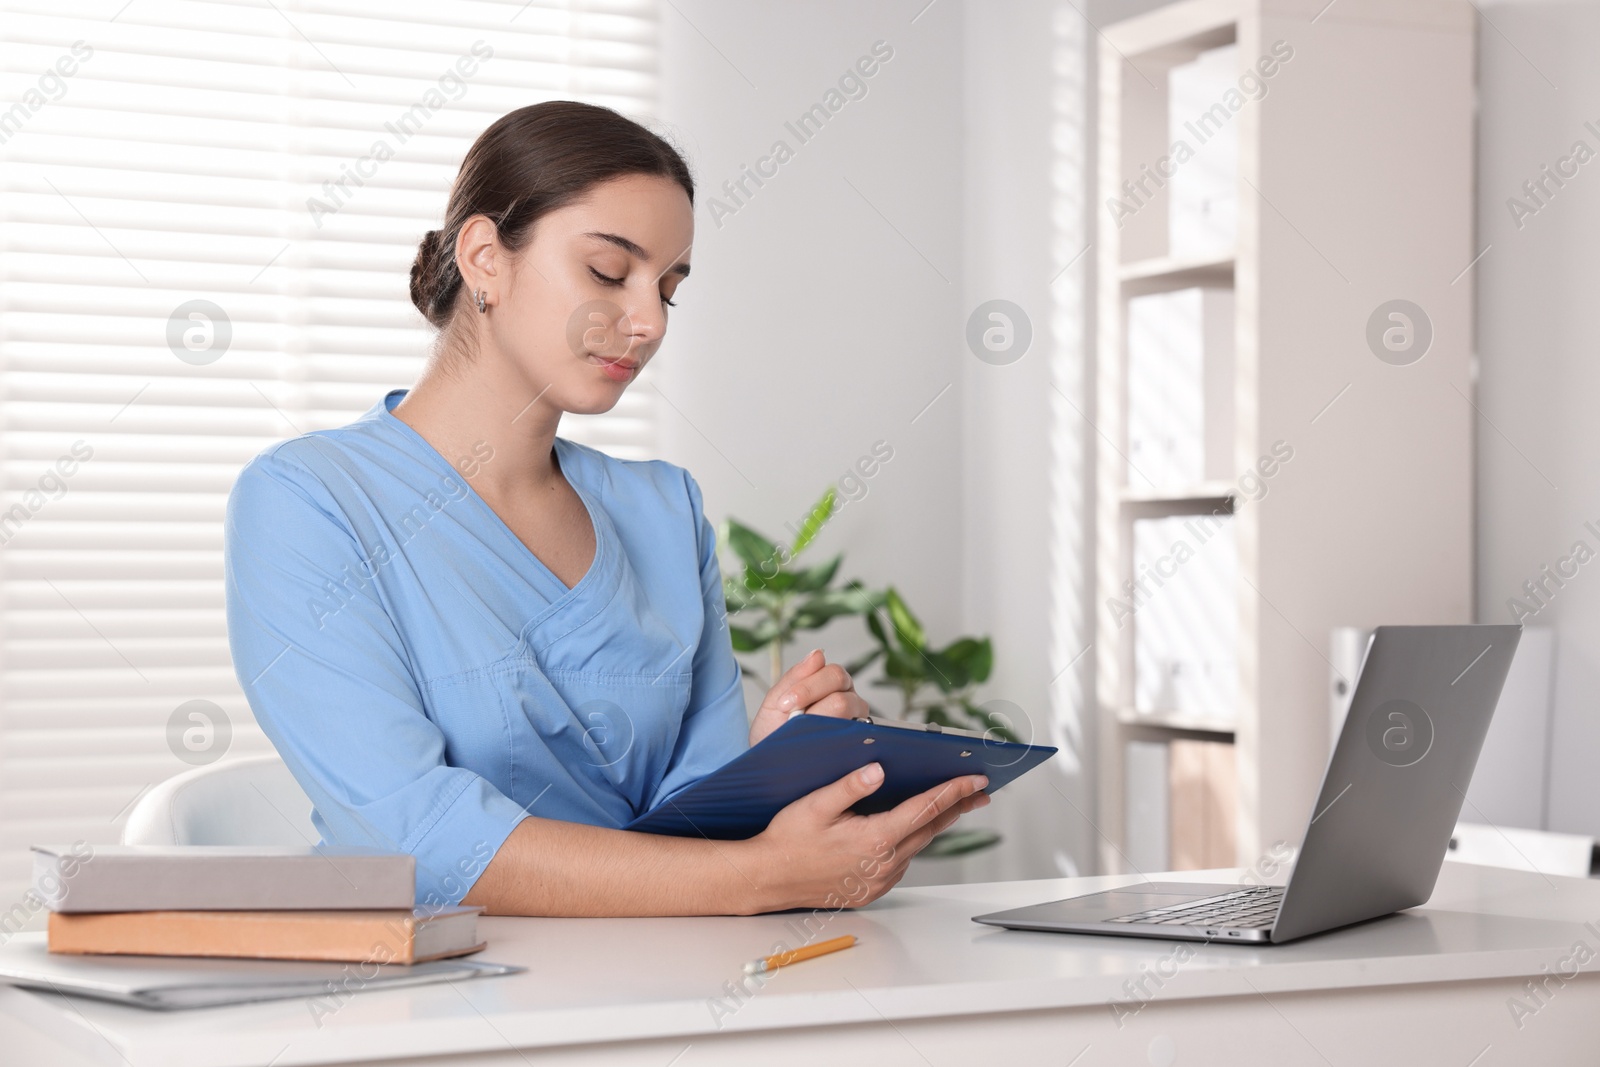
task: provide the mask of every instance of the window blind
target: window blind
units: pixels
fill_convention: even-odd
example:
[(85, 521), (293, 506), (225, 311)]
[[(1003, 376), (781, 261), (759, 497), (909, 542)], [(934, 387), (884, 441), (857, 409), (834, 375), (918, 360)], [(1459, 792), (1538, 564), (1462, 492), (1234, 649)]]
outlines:
[[(0, 606), (0, 939), (19, 921), (33, 843), (116, 842), (132, 802), (152, 785), (194, 765), (269, 748), (234, 681), (224, 629), (221, 526), (227, 494), (241, 465), (273, 440), (350, 421), (420, 372), (432, 333), (408, 299), (408, 271), (422, 233), (439, 225), (460, 160), (479, 133), (507, 110), (558, 97), (606, 105), (647, 123), (654, 116), (658, 33), (655, 0), (464, 0), (446, 5), (418, 0), (138, 0), (66, 5), (48, 0), (0, 0)], [(626, 458), (654, 453), (653, 393), (633, 389), (609, 415), (564, 420), (562, 433)]]

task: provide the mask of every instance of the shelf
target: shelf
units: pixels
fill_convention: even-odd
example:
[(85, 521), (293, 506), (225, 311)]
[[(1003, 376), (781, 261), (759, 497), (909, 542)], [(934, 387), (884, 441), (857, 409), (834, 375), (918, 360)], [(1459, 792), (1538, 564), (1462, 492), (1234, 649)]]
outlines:
[[(1429, 373), (1468, 376), (1473, 298), (1450, 280), (1471, 257), (1474, 12), (1465, 0), (1410, 6), (1375, 0), (1342, 0), (1317, 26), (1317, 47), (1299, 41), (1308, 14), (1276, 0), (1177, 0), (1100, 31), (1097, 199), (1119, 196), (1174, 152), (1172, 71), (1215, 46), (1236, 43), (1241, 73), (1271, 55), (1282, 72), (1260, 77), (1272, 90), (1231, 110), (1238, 172), (1235, 237), (1219, 230), (1208, 245), (1173, 243), (1175, 201), (1170, 183), (1142, 190), (1132, 212), (1099, 229), (1096, 264), (1094, 551), (1096, 768), (1101, 870), (1127, 872), (1129, 813), (1144, 815), (1126, 786), (1129, 742), (1223, 742), (1232, 746), (1231, 822), (1238, 861), (1247, 866), (1278, 840), (1294, 840), (1327, 767), (1328, 668), (1319, 652), (1333, 628), (1366, 616), (1465, 621), (1471, 601), (1472, 470), (1470, 422), (1441, 416), (1419, 435), (1414, 421), (1389, 417), (1392, 395), (1369, 389), (1367, 417), (1317, 421), (1314, 460), (1306, 429), (1308, 368), (1338, 365), (1357, 381), (1379, 379), (1383, 364), (1363, 351), (1349, 293), (1305, 244), (1335, 241), (1340, 269), (1355, 288), (1402, 286), (1434, 320)], [(1194, 649), (1142, 647), (1122, 600), (1137, 568), (1135, 527), (1143, 520), (1177, 518), (1172, 531), (1209, 529), (1229, 518), (1238, 572), (1232, 590), (1215, 587), (1236, 639), (1237, 696), (1185, 705), (1229, 713), (1136, 712), (1139, 657), (1191, 656)], [(1188, 327), (1194, 316), (1187, 300), (1140, 302), (1140, 297), (1209, 288), (1200, 303), (1200, 375), (1187, 348), (1169, 377), (1155, 361), (1130, 358), (1130, 339)], [(1287, 442), (1295, 448), (1268, 496), (1242, 475)], [(1203, 454), (1191, 467), (1170, 463), (1176, 439), (1192, 450), (1197, 425)], [(1375, 481), (1363, 456), (1406, 455)], [(1403, 264), (1383, 251), (1396, 231), (1409, 234)], [(1362, 92), (1347, 93), (1348, 69), (1362, 69)], [(1411, 179), (1399, 186), (1388, 179), (1401, 158)], [(1214, 377), (1211, 346), (1231, 334), (1231, 358), (1218, 343)], [(1278, 40), (1295, 42), (1290, 58), (1271, 51)], [(1329, 506), (1350, 498), (1367, 501), (1359, 510)], [(1231, 296), (1231, 312), (1209, 310)]]
[(1211, 501), (1230, 500), (1238, 496), (1239, 488), (1232, 482), (1217, 481), (1201, 483), (1185, 487), (1175, 487), (1171, 489), (1137, 490), (1125, 487), (1119, 490), (1119, 499), (1126, 504), (1170, 504), (1179, 505)]
[(1208, 285), (1233, 285), (1235, 257), (1231, 256), (1207, 259), (1176, 259), (1169, 257), (1160, 257), (1123, 264), (1118, 272), (1124, 291), (1131, 295)]
[(1126, 707), (1117, 709), (1116, 720), (1124, 725), (1146, 727), (1165, 730), (1206, 733), (1231, 736), (1236, 732), (1236, 724), (1183, 715), (1176, 712), (1142, 712)]
[(1237, 40), (1236, 22), (1246, 13), (1244, 3), (1207, 1), (1199, 3), (1175, 4), (1109, 25), (1100, 31), (1105, 41), (1121, 55), (1143, 58), (1143, 53), (1184, 47), (1190, 51), (1222, 45)]

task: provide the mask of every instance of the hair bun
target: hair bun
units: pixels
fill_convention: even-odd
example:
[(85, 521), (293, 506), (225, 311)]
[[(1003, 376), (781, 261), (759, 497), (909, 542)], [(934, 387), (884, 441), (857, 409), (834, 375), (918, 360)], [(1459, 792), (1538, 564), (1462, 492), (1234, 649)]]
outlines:
[(409, 276), (409, 289), (411, 300), (424, 317), (432, 320), (434, 316), (432, 309), (436, 301), (439, 288), (439, 256), (440, 230), (427, 230), (421, 239)]

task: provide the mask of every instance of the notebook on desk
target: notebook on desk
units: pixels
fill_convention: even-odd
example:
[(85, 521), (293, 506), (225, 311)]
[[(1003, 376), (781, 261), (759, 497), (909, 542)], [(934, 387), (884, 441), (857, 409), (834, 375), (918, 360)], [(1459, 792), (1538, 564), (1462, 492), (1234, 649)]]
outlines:
[(47, 994), (73, 994), (150, 1009), (173, 1010), (299, 997), (326, 997), (330, 994), (408, 986), (522, 972), (527, 967), (458, 958), (409, 965), (375, 964), (358, 967), (347, 963), (136, 956), (63, 956), (49, 953), (43, 932), (18, 932), (0, 948), (0, 983), (35, 989)]
[(1004, 741), (973, 731), (876, 718), (844, 719), (798, 713), (754, 746), (713, 773), (684, 786), (623, 828), (650, 833), (729, 840), (749, 838), (763, 831), (781, 808), (869, 763), (878, 761), (884, 769), (884, 782), (852, 809), (864, 815), (884, 811), (950, 779), (972, 774), (987, 775), (989, 795), (1054, 755), (1056, 747)]

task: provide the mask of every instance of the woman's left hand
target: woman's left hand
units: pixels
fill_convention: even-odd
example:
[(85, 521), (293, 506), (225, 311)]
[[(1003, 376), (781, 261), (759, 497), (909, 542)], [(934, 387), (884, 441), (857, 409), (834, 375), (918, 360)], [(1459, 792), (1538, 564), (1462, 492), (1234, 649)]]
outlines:
[(792, 713), (803, 711), (809, 714), (846, 718), (870, 715), (870, 707), (853, 689), (853, 682), (848, 672), (839, 664), (827, 664), (822, 649), (813, 651), (789, 669), (768, 692), (751, 725), (749, 741), (753, 746), (784, 723)]

